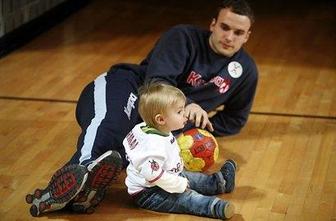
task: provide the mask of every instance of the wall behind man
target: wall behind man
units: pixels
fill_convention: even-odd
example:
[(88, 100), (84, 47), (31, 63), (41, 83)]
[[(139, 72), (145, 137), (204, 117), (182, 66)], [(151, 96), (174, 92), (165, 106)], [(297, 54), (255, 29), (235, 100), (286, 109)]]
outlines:
[(10, 32), (24, 24), (34, 19), (58, 5), (67, 0), (0, 0), (0, 37), (4, 36), (5, 34)]
[(87, 3), (90, 0), (0, 0), (0, 58), (4, 55), (18, 47), (44, 31)]

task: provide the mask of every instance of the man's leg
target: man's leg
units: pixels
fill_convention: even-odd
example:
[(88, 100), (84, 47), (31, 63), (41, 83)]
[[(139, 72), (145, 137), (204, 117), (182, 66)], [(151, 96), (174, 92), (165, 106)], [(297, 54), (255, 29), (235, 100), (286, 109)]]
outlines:
[(76, 114), (78, 122), (82, 129), (82, 133), (79, 137), (77, 151), (70, 162), (85, 165), (88, 169), (89, 173), (88, 180), (82, 191), (78, 195), (72, 202), (72, 209), (78, 212), (90, 213), (94, 212), (94, 208), (101, 202), (104, 196), (106, 188), (119, 173), (123, 165), (126, 166), (125, 152), (122, 145), (122, 141), (126, 135), (140, 119), (137, 110), (137, 89), (139, 85), (138, 79), (131, 73), (116, 68), (112, 73), (99, 76), (88, 88), (83, 91), (78, 102)]
[[(37, 189), (34, 194), (27, 194), (26, 201), (33, 204), (31, 211), (32, 215), (37, 216), (44, 212), (61, 209), (72, 199), (73, 209), (80, 212), (92, 212), (102, 199), (106, 188), (118, 174), (122, 167), (122, 163), (126, 166), (125, 154), (122, 145), (122, 140), (133, 126), (140, 121), (136, 108), (137, 104), (137, 91), (139, 80), (131, 73), (116, 70), (115, 73), (101, 75), (95, 81), (90, 83), (83, 91), (78, 101), (76, 113), (77, 120), (83, 131), (78, 138), (77, 151), (66, 165), (56, 172), (45, 191)], [(68, 186), (65, 178), (62, 177), (74, 177), (73, 183), (77, 183), (76, 188), (72, 187), (63, 189), (63, 195), (52, 194), (57, 185), (64, 186)]]
[(109, 150), (115, 150), (120, 153), (126, 166), (127, 162), (125, 155), (125, 151), (122, 145), (123, 140), (127, 134), (135, 125), (141, 121), (140, 117), (137, 110), (138, 99), (137, 94), (137, 90), (140, 84), (140, 80), (133, 73), (120, 69), (115, 69), (106, 74), (102, 74), (93, 82), (88, 85), (83, 91), (79, 98), (76, 111), (76, 118), (82, 130), (77, 143), (77, 151), (68, 163), (73, 164), (79, 164), (86, 165), (91, 161), (96, 159)]

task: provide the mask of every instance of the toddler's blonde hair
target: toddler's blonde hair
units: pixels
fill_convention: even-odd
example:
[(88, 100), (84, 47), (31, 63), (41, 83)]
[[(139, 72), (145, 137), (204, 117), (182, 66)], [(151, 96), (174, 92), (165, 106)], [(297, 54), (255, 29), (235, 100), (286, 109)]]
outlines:
[(176, 105), (179, 101), (186, 102), (186, 98), (183, 92), (179, 89), (173, 86), (167, 84), (159, 83), (148, 83), (139, 88), (139, 93), (140, 97), (139, 102), (138, 111), (144, 122), (149, 126), (157, 128), (157, 124), (154, 117), (158, 114), (167, 114), (166, 110), (171, 106)]

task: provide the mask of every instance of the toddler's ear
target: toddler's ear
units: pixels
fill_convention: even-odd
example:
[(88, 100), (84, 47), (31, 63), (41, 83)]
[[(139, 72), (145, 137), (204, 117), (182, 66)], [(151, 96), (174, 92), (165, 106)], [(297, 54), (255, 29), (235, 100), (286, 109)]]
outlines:
[(158, 114), (154, 116), (156, 117), (154, 118), (157, 124), (162, 126), (163, 125), (165, 124), (165, 119), (162, 114)]

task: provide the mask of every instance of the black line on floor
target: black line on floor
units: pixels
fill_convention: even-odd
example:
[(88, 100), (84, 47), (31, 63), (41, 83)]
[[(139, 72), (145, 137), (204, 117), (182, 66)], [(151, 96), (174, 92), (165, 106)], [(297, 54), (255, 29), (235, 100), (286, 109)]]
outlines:
[[(296, 114), (284, 113), (264, 112), (259, 112), (251, 111), (251, 113), (249, 114), (256, 115), (276, 116), (283, 117), (293, 117), (304, 118), (308, 118), (313, 119), (311, 118), (320, 119), (336, 120), (336, 116), (332, 116), (314, 115)], [(71, 100), (53, 99), (35, 98), (27, 97), (23, 97), (5, 96), (0, 96), (0, 99), (7, 100), (18, 100), (25, 101), (42, 102), (61, 103), (68, 103), (75, 104), (78, 102), (75, 100)]]
[(62, 103), (77, 103), (77, 101), (75, 100), (71, 100), (55, 99), (36, 98), (26, 97), (20, 97), (4, 96), (0, 96), (0, 99), (9, 100), (15, 100), (28, 101), (41, 102), (45, 102)]
[(336, 120), (336, 118), (335, 116), (331, 116), (315, 115), (296, 114), (284, 113), (265, 112), (259, 112), (251, 111), (252, 112), (249, 114), (255, 115), (267, 115), (272, 116), (287, 117), (291, 117), (308, 118), (326, 119), (331, 120)]

